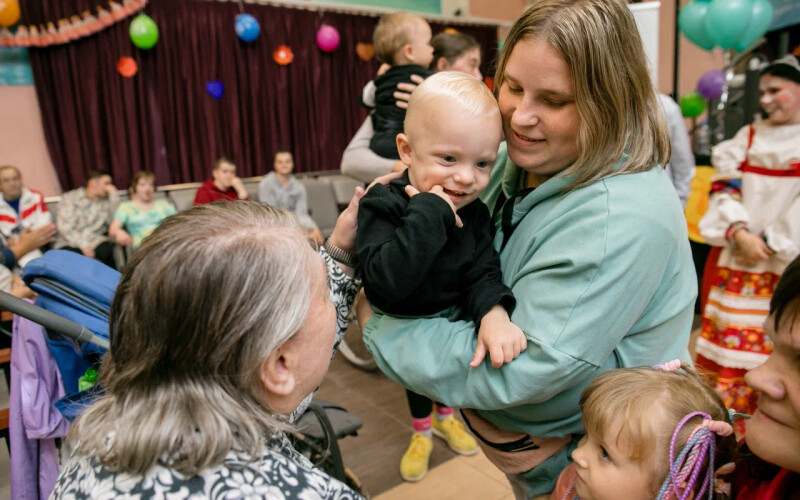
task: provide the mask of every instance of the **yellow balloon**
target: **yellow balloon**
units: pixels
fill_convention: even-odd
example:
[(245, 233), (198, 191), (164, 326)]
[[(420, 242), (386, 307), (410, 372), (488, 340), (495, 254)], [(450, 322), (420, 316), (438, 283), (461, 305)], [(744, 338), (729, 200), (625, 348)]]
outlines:
[(18, 0), (0, 0), (0, 26), (4, 27), (8, 27), (12, 26), (18, 22), (20, 17), (20, 9)]

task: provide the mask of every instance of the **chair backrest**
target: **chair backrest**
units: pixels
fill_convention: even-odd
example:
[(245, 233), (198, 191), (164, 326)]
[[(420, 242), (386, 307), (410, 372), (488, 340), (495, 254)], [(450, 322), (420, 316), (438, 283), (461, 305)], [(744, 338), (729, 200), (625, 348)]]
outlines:
[(332, 185), (325, 180), (307, 177), (299, 179), (305, 187), (307, 192), (308, 204), (312, 217), (322, 233), (324, 237), (329, 236), (332, 232), (339, 214), (338, 208)]
[(337, 205), (342, 209), (348, 205), (354, 194), (355, 189), (358, 185), (364, 187), (364, 183), (348, 176), (342, 175), (332, 176), (331, 180)]
[(171, 190), (165, 193), (166, 198), (173, 204), (178, 211), (182, 211), (192, 207), (197, 189), (196, 187), (192, 187), (188, 188)]
[(251, 179), (244, 180), (244, 184), (247, 191), (249, 195), (251, 200), (256, 201), (260, 201), (259, 188), (260, 178), (255, 180)]

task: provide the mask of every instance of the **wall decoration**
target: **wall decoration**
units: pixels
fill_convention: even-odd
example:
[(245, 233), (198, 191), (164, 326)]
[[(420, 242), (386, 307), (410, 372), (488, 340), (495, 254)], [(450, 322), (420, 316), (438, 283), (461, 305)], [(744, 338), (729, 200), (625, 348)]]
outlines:
[(159, 35), (158, 27), (151, 17), (144, 14), (140, 14), (131, 22), (129, 32), (131, 40), (136, 47), (144, 50), (148, 50), (155, 46), (158, 41)]
[(367, 62), (371, 60), (374, 56), (374, 45), (370, 43), (357, 43), (356, 47), (356, 51), (360, 59)]
[(339, 46), (340, 40), (340, 36), (337, 30), (333, 27), (324, 23), (318, 31), (316, 37), (317, 44), (320, 49), (326, 52), (330, 52), (334, 50)]
[(273, 58), (276, 63), (283, 66), (288, 65), (293, 61), (294, 57), (291, 48), (285, 45), (280, 45), (273, 53)]
[(4, 27), (8, 27), (12, 26), (18, 22), (20, 17), (20, 8), (17, 0), (0, 0), (0, 26)]
[(221, 99), (224, 94), (224, 86), (222, 82), (218, 80), (211, 80), (206, 83), (206, 90), (210, 96), (217, 100)]
[(254, 42), (260, 35), (260, 25), (253, 15), (242, 13), (235, 17), (235, 30), (239, 38), (246, 43)]
[[(5, 27), (0, 30), (0, 47), (45, 47), (62, 44), (92, 35), (108, 27), (129, 17), (139, 11), (147, 4), (147, 0), (124, 0), (122, 4), (112, 1), (108, 3), (110, 12), (99, 5), (96, 9), (98, 15), (93, 15), (88, 11), (55, 21), (49, 21), (36, 26), (19, 26), (14, 34)], [(0, 0), (0, 7), (4, 3), (10, 0)]]
[(118, 61), (117, 66), (117, 70), (123, 77), (130, 78), (136, 75), (138, 71), (138, 66), (136, 62), (132, 57), (128, 56), (122, 56)]

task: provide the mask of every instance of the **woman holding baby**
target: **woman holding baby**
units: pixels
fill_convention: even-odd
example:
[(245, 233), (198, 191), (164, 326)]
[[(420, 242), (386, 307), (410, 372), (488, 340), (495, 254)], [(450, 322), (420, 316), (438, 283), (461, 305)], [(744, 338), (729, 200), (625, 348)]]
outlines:
[(669, 134), (661, 116), (636, 26), (626, 4), (620, 0), (541, 0), (532, 5), (511, 29), (499, 60), (495, 81), (505, 137), (483, 198), (496, 224), (495, 247), (500, 254), (503, 278), (518, 300), (511, 319), (525, 333), (529, 346), (517, 359), (497, 370), (486, 362), (475, 368), (468, 367), (477, 343), (473, 321), (438, 318), (406, 319), (377, 314), (363, 307), (364, 339), (382, 370), (403, 386), (460, 409), (489, 459), (507, 474), (520, 499), (549, 493), (578, 441), (572, 436), (583, 432), (577, 401), (583, 389), (600, 373), (615, 368), (656, 364), (677, 358), (689, 361), (687, 350), (696, 286), (681, 205), (662, 166), (669, 160)]

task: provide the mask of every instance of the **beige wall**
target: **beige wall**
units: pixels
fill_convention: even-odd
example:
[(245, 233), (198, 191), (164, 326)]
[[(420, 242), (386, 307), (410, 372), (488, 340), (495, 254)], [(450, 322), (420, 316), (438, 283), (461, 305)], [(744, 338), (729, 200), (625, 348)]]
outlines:
[(469, 7), (469, 16), (513, 22), (518, 18), (528, 4), (527, 0), (470, 0)]
[(43, 192), (46, 196), (57, 195), (61, 192), (46, 146), (38, 101), (33, 86), (0, 86), (0, 165), (10, 164), (18, 167), (22, 172), (24, 185)]
[[(697, 82), (701, 75), (711, 69), (721, 69), (723, 65), (723, 57), (720, 49), (716, 49), (711, 52), (704, 51), (691, 43), (684, 36), (679, 34), (679, 61), (680, 59), (678, 90), (677, 94), (681, 96), (696, 89)], [(659, 69), (659, 90), (664, 93), (669, 94), (673, 91), (674, 32), (675, 26), (674, 20), (675, 0), (661, 0)], [(680, 5), (685, 5), (689, 0), (682, 0)]]

